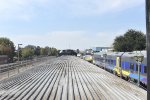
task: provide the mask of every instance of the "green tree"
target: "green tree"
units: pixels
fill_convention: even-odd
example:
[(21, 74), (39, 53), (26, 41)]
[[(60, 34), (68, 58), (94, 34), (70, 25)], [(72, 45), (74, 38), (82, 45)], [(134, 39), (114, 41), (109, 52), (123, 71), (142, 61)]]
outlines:
[(24, 47), (26, 48), (30, 48), (35, 51), (36, 47), (37, 46), (32, 45), (28, 45)]
[(40, 55), (40, 50), (41, 50), (40, 46), (37, 46), (35, 50), (35, 55), (38, 56)]
[(26, 47), (22, 49), (22, 57), (26, 59), (27, 58), (32, 58), (34, 55), (34, 50), (31, 48)]
[(145, 50), (146, 46), (146, 36), (140, 31), (138, 31), (131, 29), (127, 31), (123, 36), (119, 36), (115, 38), (113, 45), (115, 51), (125, 52), (129, 52), (139, 50)]
[(50, 47), (50, 55), (53, 56), (57, 56), (58, 54), (58, 53), (57, 49), (52, 47), (51, 49)]
[(46, 51), (45, 48), (41, 48), (40, 51), (41, 56), (42, 55), (46, 55)]
[(52, 47), (53, 48), (51, 48), (47, 46), (45, 48), (41, 48), (41, 55), (52, 56), (56, 56), (58, 53), (57, 49)]
[(13, 62), (13, 58), (15, 54), (15, 49), (14, 44), (11, 40), (7, 38), (1, 37), (0, 40), (0, 55), (7, 55), (9, 58), (10, 62)]
[(45, 48), (45, 55), (49, 55), (50, 53), (50, 49), (47, 45)]

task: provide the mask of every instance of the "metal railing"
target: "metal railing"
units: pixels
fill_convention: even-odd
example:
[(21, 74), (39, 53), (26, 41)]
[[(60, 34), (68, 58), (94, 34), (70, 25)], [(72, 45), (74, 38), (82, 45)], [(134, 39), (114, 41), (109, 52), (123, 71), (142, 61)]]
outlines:
[(31, 60), (27, 60), (21, 61), (14, 63), (7, 64), (1, 65), (0, 66), (0, 80), (7, 77), (7, 78), (13, 75), (20, 73), (20, 71), (23, 71), (29, 68), (33, 67), (34, 64), (39, 62), (39, 63), (47, 60), (48, 59), (50, 58), (48, 57), (41, 57), (39, 58), (35, 58)]

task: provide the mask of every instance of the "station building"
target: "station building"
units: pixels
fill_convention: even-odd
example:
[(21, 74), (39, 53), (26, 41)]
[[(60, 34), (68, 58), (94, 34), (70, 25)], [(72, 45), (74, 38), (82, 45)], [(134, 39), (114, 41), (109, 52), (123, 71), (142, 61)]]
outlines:
[(113, 47), (94, 47), (92, 48), (93, 52), (102, 52), (103, 51), (108, 52), (113, 51)]

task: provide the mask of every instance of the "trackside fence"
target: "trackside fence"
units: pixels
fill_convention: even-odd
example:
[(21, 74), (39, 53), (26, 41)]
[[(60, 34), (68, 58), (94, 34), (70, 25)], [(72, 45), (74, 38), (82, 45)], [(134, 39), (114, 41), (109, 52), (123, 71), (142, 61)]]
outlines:
[(38, 64), (46, 61), (51, 57), (42, 57), (38, 58), (35, 58), (31, 60), (27, 60), (21, 61), (14, 63), (0, 65), (0, 80), (4, 79), (17, 74), (30, 68), (34, 67), (35, 64)]

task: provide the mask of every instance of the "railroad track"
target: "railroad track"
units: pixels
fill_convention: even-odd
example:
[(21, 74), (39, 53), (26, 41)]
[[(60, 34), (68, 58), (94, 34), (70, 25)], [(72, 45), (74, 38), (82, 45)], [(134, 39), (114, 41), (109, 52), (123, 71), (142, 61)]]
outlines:
[(146, 100), (146, 91), (136, 86), (117, 77), (83, 60), (79, 58), (71, 56), (63, 56), (61, 57), (55, 58), (50, 60), (49, 63), (41, 65), (26, 71), (14, 77), (1, 81), (0, 82), (0, 100)]

